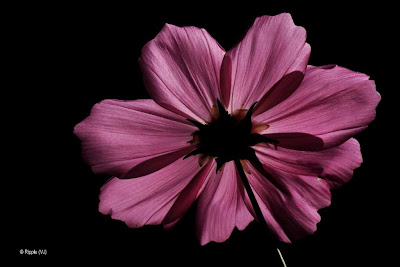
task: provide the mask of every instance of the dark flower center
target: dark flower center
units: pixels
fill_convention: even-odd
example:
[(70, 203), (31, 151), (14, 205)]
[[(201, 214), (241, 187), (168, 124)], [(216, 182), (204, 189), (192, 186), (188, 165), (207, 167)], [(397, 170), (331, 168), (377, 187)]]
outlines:
[(277, 141), (256, 133), (252, 133), (252, 126), (251, 117), (254, 107), (257, 102), (253, 104), (242, 119), (238, 116), (233, 116), (228, 113), (222, 105), (219, 100), (217, 100), (219, 117), (206, 124), (202, 124), (196, 121), (187, 119), (199, 129), (193, 133), (193, 139), (197, 144), (197, 148), (191, 152), (187, 154), (184, 158), (194, 155), (199, 154), (216, 158), (217, 166), (217, 171), (223, 164), (232, 160), (236, 160), (245, 159), (257, 164), (259, 162), (251, 146), (261, 142), (270, 143), (277, 145)]

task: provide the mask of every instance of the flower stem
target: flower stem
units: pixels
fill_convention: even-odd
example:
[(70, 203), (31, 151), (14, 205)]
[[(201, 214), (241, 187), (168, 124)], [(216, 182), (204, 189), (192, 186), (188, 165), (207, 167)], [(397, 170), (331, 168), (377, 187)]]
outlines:
[[(235, 159), (234, 161), (242, 182), (248, 195), (254, 210), (259, 223), (263, 225), (263, 227), (266, 231), (270, 241), (271, 240), (272, 240), (277, 244), (276, 239), (273, 237), (271, 232), (270, 232), (264, 217), (256, 199), (254, 193), (244, 172), (243, 168), (239, 159)], [(287, 267), (284, 260), (279, 248), (277, 248), (278, 253), (281, 261), (284, 267)]]
[(278, 247), (277, 250), (279, 254), (281, 260), (284, 267), (287, 267), (281, 252), (280, 251)]

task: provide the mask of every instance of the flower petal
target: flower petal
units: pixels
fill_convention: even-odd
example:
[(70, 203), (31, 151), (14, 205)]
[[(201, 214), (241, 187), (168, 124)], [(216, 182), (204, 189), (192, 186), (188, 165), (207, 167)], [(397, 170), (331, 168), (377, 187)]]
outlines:
[(251, 222), (255, 219), (247, 207), (245, 200), (247, 198), (249, 202), (249, 200), (248, 196), (243, 184), (242, 183), (241, 179), (237, 178), (237, 183), (239, 194), (237, 194), (236, 218), (236, 227), (240, 230), (244, 230), (249, 224)]
[(267, 123), (270, 127), (261, 133), (271, 138), (275, 138), (279, 141), (281, 133), (285, 133), (286, 138), (292, 133), (302, 133), (306, 135), (314, 136), (321, 139), (323, 143), (312, 145), (303, 142), (301, 137), (292, 136), (291, 141), (291, 145), (298, 144), (292, 149), (309, 150), (320, 150), (336, 146), (344, 142), (354, 135), (363, 130), (375, 117), (375, 109), (380, 100), (380, 96), (375, 89), (375, 83), (367, 75), (336, 66), (317, 67), (309, 66), (305, 76), (301, 84), (293, 94), (284, 101), (263, 113), (253, 117), (256, 123), (262, 122)]
[(82, 149), (83, 155), (95, 173), (104, 173), (120, 177), (129, 173), (130, 177), (142, 176), (160, 169), (189, 152), (191, 145), (187, 143), (191, 138), (191, 133), (197, 129), (191, 125), (182, 117), (159, 106), (152, 100), (123, 101), (117, 100), (104, 100), (93, 107), (90, 116), (76, 126), (73, 132), (82, 140)]
[(325, 161), (323, 165), (323, 173), (319, 176), (325, 179), (328, 183), (331, 189), (335, 189), (339, 187), (343, 184), (347, 182), (352, 178), (353, 174), (353, 170), (357, 168), (361, 165), (363, 160), (360, 149), (360, 145), (356, 139), (352, 138), (340, 146), (328, 150), (327, 152), (331, 158)]
[(348, 182), (351, 178), (353, 174), (353, 170), (361, 165), (362, 159), (359, 143), (353, 137), (343, 144), (336, 147), (320, 151), (303, 151), (287, 149), (280, 147), (276, 150), (264, 145), (259, 145), (253, 146), (257, 156), (262, 163), (269, 168), (274, 168), (289, 173), (298, 175), (317, 176), (326, 180), (331, 188), (336, 188), (342, 184)]
[(285, 75), (259, 100), (259, 104), (257, 105), (253, 114), (259, 114), (275, 106), (283, 101), (289, 97), (298, 87), (301, 83), (304, 77), (303, 73), (299, 71), (295, 71)]
[[(238, 109), (248, 109), (254, 102), (258, 101), (277, 83), (281, 80), (283, 76), (295, 72), (304, 73), (306, 68), (311, 48), (306, 42), (306, 33), (305, 29), (294, 24), (290, 14), (285, 13), (275, 16), (265, 16), (257, 18), (252, 26), (247, 33), (243, 40), (225, 55), (230, 58), (227, 62), (231, 61), (231, 66), (224, 64), (223, 67), (230, 68), (232, 75), (232, 82), (224, 81), (225, 86), (231, 84), (229, 107), (230, 113)], [(295, 78), (302, 78), (301, 75)]]
[(165, 108), (189, 118), (203, 122), (209, 119), (212, 106), (220, 96), (219, 92), (220, 82), (220, 69), (225, 52), (217, 42), (208, 34), (206, 30), (193, 27), (177, 27), (172, 25), (166, 24), (156, 38), (149, 42), (143, 47), (141, 56), (139, 60), (141, 68), (143, 73), (145, 84), (151, 96), (157, 103)]
[(212, 176), (208, 181), (202, 193), (199, 197), (196, 218), (196, 223), (197, 233), (201, 244), (204, 245), (211, 241), (219, 242), (223, 242), (229, 238), (235, 226), (242, 230), (254, 219), (244, 205), (243, 196), (244, 188), (242, 184), (238, 182), (237, 169), (232, 161), (225, 164), (223, 171), (219, 171), (215, 175), (215, 168)]
[[(330, 205), (330, 192), (328, 184), (326, 181), (315, 176), (305, 176), (288, 173), (275, 169), (266, 167), (267, 178), (252, 166), (250, 166), (251, 172), (248, 176), (249, 181), (255, 192), (256, 197), (266, 221), (268, 225), (281, 241), (289, 243), (294, 239), (298, 239), (303, 237), (316, 231), (316, 224), (320, 221), (320, 217), (317, 211), (321, 208), (326, 207)], [(285, 193), (278, 189), (271, 181), (272, 178), (279, 182), (285, 189)], [(248, 202), (247, 205), (252, 205)]]
[(201, 193), (204, 188), (205, 183), (212, 175), (213, 166), (215, 165), (215, 161), (209, 161), (202, 169), (190, 182), (184, 190), (182, 191), (164, 219), (163, 224), (168, 228), (174, 225), (178, 220), (182, 218), (184, 214), (188, 211), (191, 206)]
[(129, 227), (138, 228), (147, 225), (161, 224), (166, 215), (173, 205), (180, 193), (199, 172), (201, 169), (197, 162), (197, 157), (191, 157), (185, 160), (179, 159), (164, 168), (153, 173), (136, 179), (123, 180), (114, 178), (104, 185), (101, 190), (99, 209), (102, 214), (111, 214), (112, 218), (124, 221)]

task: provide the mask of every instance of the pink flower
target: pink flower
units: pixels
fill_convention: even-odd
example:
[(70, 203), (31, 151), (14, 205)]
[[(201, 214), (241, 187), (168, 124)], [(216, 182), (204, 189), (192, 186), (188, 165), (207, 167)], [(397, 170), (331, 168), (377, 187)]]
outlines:
[(204, 29), (193, 27), (181, 28), (167, 24), (156, 37), (145, 45), (139, 60), (146, 86), (153, 100), (146, 99), (133, 101), (105, 100), (94, 106), (89, 117), (75, 127), (75, 133), (81, 140), (84, 157), (95, 173), (103, 173), (115, 176), (101, 188), (99, 211), (136, 228), (145, 225), (161, 224), (168, 229), (178, 222), (193, 203), (197, 199), (196, 230), (202, 245), (211, 241), (222, 242), (228, 238), (235, 227), (242, 231), (257, 216), (237, 169), (237, 161), (241, 162), (254, 195), (269, 228), (281, 241), (288, 242), (314, 232), (320, 217), (317, 210), (330, 205), (330, 190), (350, 181), (354, 169), (360, 166), (362, 159), (359, 143), (352, 137), (366, 128), (375, 116), (375, 109), (380, 99), (373, 81), (366, 75), (333, 65), (318, 67), (307, 65), (310, 54), (310, 45), (306, 43), (306, 31), (293, 23), (290, 14), (258, 17), (242, 41), (227, 53)]

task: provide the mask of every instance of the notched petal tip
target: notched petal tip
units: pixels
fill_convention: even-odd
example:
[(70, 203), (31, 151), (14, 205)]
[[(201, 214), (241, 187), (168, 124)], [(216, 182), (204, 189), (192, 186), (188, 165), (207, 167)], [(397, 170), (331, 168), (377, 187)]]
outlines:
[(304, 27), (296, 25), (291, 14), (287, 12), (283, 12), (275, 15), (266, 15), (258, 17), (255, 19), (255, 23), (253, 24), (259, 23), (263, 23), (265, 19), (266, 20), (270, 20), (271, 18), (276, 19), (285, 20), (290, 26), (294, 26), (302, 29), (305, 31), (306, 31)]

